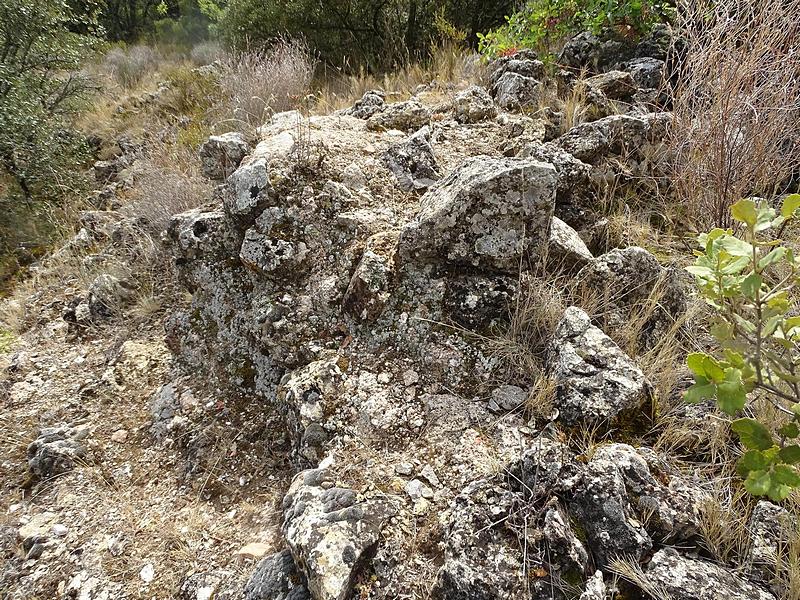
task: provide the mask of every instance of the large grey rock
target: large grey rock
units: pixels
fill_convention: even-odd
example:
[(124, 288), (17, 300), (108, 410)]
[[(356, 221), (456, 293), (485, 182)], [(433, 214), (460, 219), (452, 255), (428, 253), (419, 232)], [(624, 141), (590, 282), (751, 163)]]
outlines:
[(289, 213), (281, 207), (268, 207), (256, 219), (254, 225), (245, 231), (239, 254), (242, 263), (250, 269), (258, 273), (271, 276), (294, 275), (297, 269), (308, 256), (308, 247), (304, 240), (297, 234), (298, 225)]
[(444, 564), (440, 570), (431, 597), (438, 600), (511, 600), (524, 597), (525, 583), (523, 579), (523, 555), (514, 535), (511, 534), (507, 521), (514, 507), (514, 496), (492, 480), (479, 480), (470, 484), (453, 500), (444, 536), (445, 544)]
[(425, 126), (404, 141), (390, 147), (383, 155), (383, 160), (395, 176), (399, 187), (404, 191), (425, 190), (434, 184), (440, 177), (438, 166), (431, 141), (431, 132), (429, 127)]
[(548, 556), (548, 562), (559, 571), (559, 575), (563, 578), (571, 578), (575, 576), (584, 576), (589, 563), (589, 558), (587, 550), (576, 534), (569, 520), (569, 516), (556, 506), (547, 510), (544, 517), (543, 534), (549, 551)]
[(740, 577), (724, 567), (710, 562), (683, 556), (671, 548), (665, 548), (655, 553), (646, 570), (647, 581), (653, 588), (664, 590), (673, 600), (775, 600), (775, 596)]
[(561, 148), (554, 142), (540, 143), (536, 142), (525, 146), (518, 156), (525, 158), (531, 158), (553, 164), (556, 170), (558, 179), (557, 185), (555, 214), (562, 220), (572, 226), (582, 225), (593, 220), (591, 215), (593, 207), (596, 203), (596, 192), (592, 186), (591, 177), (592, 167)]
[(493, 88), (495, 100), (500, 107), (509, 110), (520, 109), (534, 107), (539, 103), (543, 92), (543, 84), (538, 80), (527, 76), (512, 72), (506, 72), (498, 79)]
[(298, 572), (291, 554), (288, 550), (283, 550), (275, 554), (264, 558), (259, 563), (246, 584), (244, 590), (245, 600), (310, 600), (311, 598), (301, 576)]
[(532, 501), (549, 497), (552, 491), (562, 479), (573, 459), (573, 454), (566, 445), (547, 435), (543, 434), (538, 436), (516, 461), (509, 466), (509, 485), (514, 489), (520, 486), (522, 490), (526, 492)]
[(629, 101), (637, 90), (637, 85), (629, 72), (613, 70), (587, 78), (583, 83), (587, 88), (601, 93), (606, 97), (612, 100)]
[(468, 159), (422, 197), (417, 218), (402, 231), (400, 245), (401, 257), (405, 260), (437, 260), (451, 263), (517, 273), (523, 258), (537, 258), (546, 242), (554, 207), (557, 178), (553, 165), (530, 159), (501, 159), (479, 156)]
[(568, 425), (607, 426), (627, 418), (635, 418), (652, 399), (652, 386), (637, 365), (600, 329), (592, 325), (589, 317), (581, 308), (571, 307), (566, 310), (556, 329), (547, 357), (547, 372), (554, 379), (556, 386), (556, 405), (559, 411), (559, 420)]
[(367, 121), (367, 127), (371, 130), (378, 130), (395, 129), (405, 131), (410, 131), (417, 130), (429, 123), (431, 119), (431, 113), (429, 109), (422, 105), (419, 101), (413, 99), (402, 102), (386, 104), (382, 110), (372, 115)]
[(562, 270), (570, 272), (579, 269), (592, 261), (594, 257), (576, 231), (557, 217), (553, 217), (551, 224), (548, 251), (548, 268), (552, 270)]
[(42, 478), (49, 478), (71, 470), (79, 460), (86, 456), (86, 451), (81, 442), (88, 436), (90, 431), (88, 426), (74, 426), (60, 425), (60, 426), (44, 428), (40, 431), (38, 437), (27, 447), (27, 459), (29, 469), (34, 476)]
[(399, 232), (389, 231), (373, 235), (367, 240), (365, 248), (358, 265), (353, 274), (343, 299), (342, 305), (345, 311), (354, 317), (363, 320), (373, 320), (379, 316), (390, 296), (392, 283), (395, 276), (395, 258), (399, 236)]
[(228, 179), (223, 198), (223, 204), (226, 212), (235, 222), (244, 226), (250, 226), (256, 218), (264, 209), (269, 201), (272, 190), (268, 170), (268, 160), (262, 157), (238, 168)]
[(385, 103), (385, 93), (380, 90), (369, 90), (350, 108), (343, 113), (362, 119), (367, 119), (384, 109)]
[(96, 277), (89, 286), (87, 302), (92, 318), (99, 318), (111, 317), (120, 313), (121, 309), (135, 298), (135, 287), (129, 282), (108, 274), (103, 274)]
[(344, 600), (349, 597), (353, 580), (369, 553), (379, 541), (382, 526), (396, 511), (387, 499), (360, 499), (353, 490), (336, 487), (325, 468), (300, 472), (294, 479), (283, 501), (284, 512), (283, 533), (296, 564), (307, 580), (307, 587), (314, 600)]
[(634, 504), (636, 495), (653, 486), (654, 482), (646, 463), (630, 446), (619, 444), (600, 447), (579, 474), (562, 482), (562, 487), (568, 490), (567, 495), (569, 512), (585, 531), (587, 543), (598, 567), (606, 567), (614, 557), (626, 556), (638, 561), (645, 557), (652, 547), (652, 540), (636, 513)]
[(631, 556), (640, 560), (649, 550), (653, 540), (663, 543), (691, 543), (699, 536), (701, 507), (710, 497), (702, 488), (679, 476), (668, 471), (652, 450), (645, 448), (636, 449), (626, 444), (599, 445), (586, 466), (574, 463), (571, 468), (579, 467), (577, 473), (561, 481), (559, 493), (566, 498), (570, 513), (586, 532), (587, 542), (598, 566), (603, 566), (616, 556)]
[(200, 147), (199, 154), (203, 174), (213, 180), (222, 181), (234, 172), (249, 151), (249, 147), (241, 133), (231, 132), (216, 136), (212, 136)]
[(642, 115), (613, 115), (575, 126), (554, 142), (560, 147), (582, 161), (593, 164), (610, 155), (621, 155), (629, 153), (633, 156), (639, 156), (648, 146), (660, 143), (663, 139), (671, 122), (671, 115), (667, 113), (650, 113)]
[(508, 73), (512, 73), (526, 77), (539, 80), (543, 79), (546, 74), (546, 69), (544, 63), (536, 58), (533, 54), (522, 52), (510, 57), (502, 57), (493, 61), (489, 66), (489, 84), (494, 87), (503, 76)]
[(677, 319), (687, 310), (687, 296), (683, 274), (675, 267), (662, 267), (656, 257), (643, 248), (633, 246), (623, 249), (616, 249), (598, 257), (581, 270), (576, 277), (580, 293), (601, 299), (604, 306), (603, 320), (606, 326), (613, 328), (628, 327), (635, 315), (640, 327), (639, 342), (646, 347), (652, 347), (664, 336)]
[(665, 62), (656, 58), (648, 57), (642, 57), (633, 59), (625, 64), (624, 68), (640, 88), (649, 89), (658, 88), (661, 86), (664, 74)]
[(471, 86), (455, 96), (453, 106), (456, 120), (461, 123), (473, 123), (485, 120), (494, 119), (497, 115), (497, 109), (492, 98), (484, 88), (479, 86)]

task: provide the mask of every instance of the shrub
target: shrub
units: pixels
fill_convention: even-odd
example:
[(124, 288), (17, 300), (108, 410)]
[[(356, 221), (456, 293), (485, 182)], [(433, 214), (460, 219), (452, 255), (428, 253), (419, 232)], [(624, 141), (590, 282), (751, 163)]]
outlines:
[(136, 45), (129, 48), (116, 47), (109, 51), (104, 58), (103, 65), (109, 74), (122, 86), (127, 89), (131, 89), (137, 86), (148, 73), (152, 72), (159, 62), (158, 52), (146, 45)]
[(607, 33), (620, 38), (636, 38), (648, 32), (657, 23), (670, 19), (673, 9), (670, 2), (655, 0), (638, 0), (633, 2), (621, 0), (529, 0), (523, 8), (506, 19), (506, 24), (484, 35), (479, 35), (479, 48), (482, 53), (494, 57), (513, 53), (522, 48), (532, 48), (547, 54), (565, 40), (578, 32), (589, 30), (596, 34)]
[(790, 190), (791, 177), (800, 171), (800, 58), (796, 45), (800, 36), (800, 0), (767, 0), (755, 3), (744, 3), (734, 0), (687, 0), (681, 4), (677, 20), (678, 33), (685, 48), (675, 54), (676, 65), (672, 89), (674, 122), (669, 139), (676, 163), (673, 178), (677, 201), (671, 200), (670, 205), (689, 212), (688, 216), (702, 227), (728, 227), (732, 224), (729, 207), (741, 198), (752, 196), (773, 197)]
[[(776, 502), (787, 498), (793, 489), (800, 487), (800, 475), (795, 465), (800, 464), (800, 446), (796, 441), (800, 434), (800, 317), (797, 312), (797, 293), (800, 288), (800, 257), (778, 239), (787, 226), (800, 215), (800, 194), (785, 198), (780, 216), (767, 203), (756, 204), (755, 200), (742, 200), (733, 205), (730, 213), (743, 233), (738, 237), (730, 230), (716, 229), (698, 238), (703, 250), (688, 270), (695, 275), (700, 294), (713, 310), (715, 319), (711, 332), (721, 349), (717, 356), (701, 353), (690, 354), (687, 362), (696, 382), (686, 393), (686, 401), (694, 402), (713, 397), (725, 413), (732, 415), (747, 408), (748, 393), (754, 393), (768, 401), (783, 418), (776, 432), (763, 422), (748, 417), (733, 421), (732, 427), (747, 450), (738, 462), (738, 471), (745, 479), (745, 488), (754, 495), (767, 495)], [(768, 235), (776, 227), (776, 236)]]
[(230, 117), (237, 122), (252, 127), (260, 126), (274, 113), (297, 107), (309, 92), (316, 62), (307, 44), (299, 40), (279, 39), (271, 48), (261, 51), (252, 51), (230, 54), (223, 58), (220, 86), (229, 104)]

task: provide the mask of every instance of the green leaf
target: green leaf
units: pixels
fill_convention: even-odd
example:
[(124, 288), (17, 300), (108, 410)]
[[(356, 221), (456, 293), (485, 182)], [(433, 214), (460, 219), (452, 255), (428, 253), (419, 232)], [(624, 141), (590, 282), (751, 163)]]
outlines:
[(731, 235), (724, 235), (714, 241), (712, 247), (718, 251), (723, 250), (733, 257), (744, 257), (749, 259), (752, 255), (753, 250), (752, 245)]
[(746, 391), (742, 382), (741, 373), (738, 369), (728, 368), (725, 373), (725, 380), (717, 384), (717, 399), (720, 409), (727, 414), (732, 415), (743, 408), (746, 402)]
[(781, 448), (778, 454), (779, 458), (785, 463), (790, 464), (795, 464), (800, 463), (800, 446), (796, 445), (791, 445)]
[(781, 215), (786, 218), (792, 216), (800, 207), (800, 194), (793, 194), (786, 197), (783, 202), (781, 211)]
[(772, 469), (771, 479), (772, 479), (776, 482), (793, 488), (800, 487), (800, 475), (794, 467), (787, 465), (775, 465)]
[(758, 212), (755, 203), (751, 200), (745, 199), (739, 201), (732, 205), (731, 212), (733, 218), (748, 225), (752, 229), (755, 225), (758, 218)]
[(748, 476), (745, 482), (745, 489), (750, 493), (757, 496), (765, 495), (770, 488), (771, 481), (769, 473), (765, 471), (752, 471)]
[(767, 450), (773, 447), (774, 443), (771, 435), (767, 429), (760, 423), (753, 419), (747, 418), (744, 418), (733, 421), (730, 428), (738, 434), (743, 445), (749, 449), (758, 450)]
[(752, 273), (744, 279), (741, 284), (741, 288), (742, 292), (747, 298), (755, 300), (759, 291), (760, 291), (763, 283), (762, 277), (756, 273)]
[(800, 403), (794, 403), (796, 404), (792, 405), (791, 410), (794, 414), (796, 419), (800, 420)]
[(751, 471), (759, 471), (766, 470), (771, 462), (769, 460), (764, 454), (757, 450), (749, 450), (742, 455), (737, 464), (737, 473), (741, 476), (746, 478)]
[(784, 484), (781, 484), (771, 479), (771, 484), (767, 494), (772, 501), (776, 502), (780, 502), (788, 498), (791, 493), (793, 488)]
[(774, 248), (767, 254), (758, 261), (758, 267), (760, 271), (766, 268), (766, 267), (779, 261), (786, 255), (787, 249), (783, 246), (779, 246)]
[[(716, 393), (716, 386), (711, 383), (702, 383), (698, 382), (688, 388), (684, 395), (684, 400), (688, 403), (695, 404), (705, 399), (710, 399), (715, 397)], [(708, 381), (703, 378), (702, 381)]]
[(800, 428), (796, 422), (790, 422), (785, 425), (778, 430), (779, 435), (784, 438), (790, 439), (794, 439), (800, 436)]
[(687, 357), (687, 366), (694, 375), (698, 375), (702, 377), (706, 377), (705, 360), (708, 356), (706, 353), (690, 353)]

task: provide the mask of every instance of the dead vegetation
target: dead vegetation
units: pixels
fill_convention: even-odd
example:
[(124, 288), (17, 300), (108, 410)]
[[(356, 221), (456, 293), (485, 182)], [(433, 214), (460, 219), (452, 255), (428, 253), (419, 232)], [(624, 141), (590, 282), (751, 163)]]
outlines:
[(671, 146), (677, 162), (673, 178), (679, 206), (701, 227), (731, 226), (729, 208), (737, 200), (754, 195), (772, 198), (784, 191), (792, 176), (796, 177), (800, 169), (800, 108), (800, 55), (797, 51), (797, 41), (800, 36), (800, 0), (767, 0), (755, 3), (728, 1), (687, 0), (681, 4), (678, 27), (682, 33), (681, 46), (673, 50), (677, 65), (672, 85), (674, 122), (671, 132)]

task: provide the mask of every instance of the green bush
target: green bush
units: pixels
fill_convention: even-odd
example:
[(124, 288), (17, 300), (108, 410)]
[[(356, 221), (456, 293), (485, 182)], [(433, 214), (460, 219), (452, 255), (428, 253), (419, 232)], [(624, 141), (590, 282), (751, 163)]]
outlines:
[(737, 470), (745, 480), (745, 488), (754, 495), (766, 495), (776, 502), (787, 498), (793, 489), (800, 487), (800, 446), (796, 443), (800, 434), (800, 321), (797, 298), (800, 287), (800, 258), (779, 239), (786, 227), (800, 216), (800, 195), (796, 194), (785, 198), (780, 215), (765, 202), (758, 204), (753, 200), (742, 200), (733, 205), (731, 213), (742, 233), (738, 236), (731, 230), (716, 229), (698, 238), (703, 252), (698, 252), (695, 264), (687, 269), (696, 277), (700, 295), (714, 311), (714, 321), (711, 333), (721, 348), (716, 357), (702, 352), (690, 354), (687, 362), (696, 382), (687, 392), (685, 398), (689, 403), (714, 398), (721, 410), (731, 415), (748, 409), (748, 394), (754, 394), (771, 403), (782, 419), (776, 426), (750, 418), (740, 418), (732, 422), (732, 427), (747, 450), (738, 462)]
[(493, 57), (512, 54), (523, 48), (532, 48), (546, 55), (572, 35), (587, 30), (597, 34), (608, 34), (614, 37), (626, 39), (636, 39), (649, 32), (655, 24), (670, 19), (673, 9), (671, 2), (658, 0), (529, 0), (523, 8), (506, 19), (506, 24), (479, 37), (479, 49), (483, 54)]

